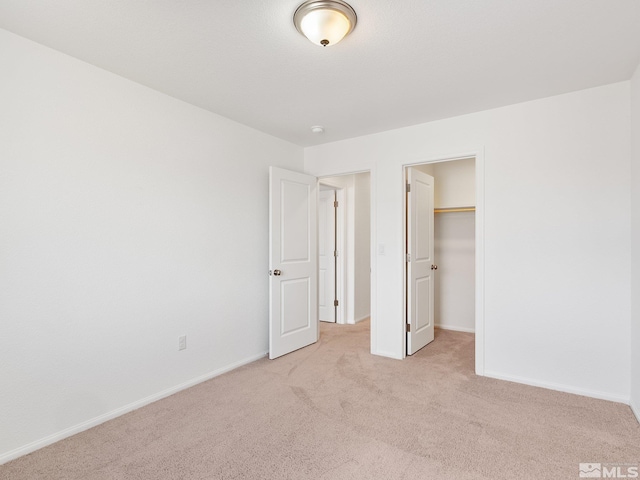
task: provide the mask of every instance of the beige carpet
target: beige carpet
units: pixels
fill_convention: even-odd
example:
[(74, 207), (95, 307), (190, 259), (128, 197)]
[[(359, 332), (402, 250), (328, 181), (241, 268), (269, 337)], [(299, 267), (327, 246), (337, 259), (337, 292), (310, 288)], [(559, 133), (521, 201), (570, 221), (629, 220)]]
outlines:
[(0, 467), (2, 480), (25, 479), (467, 479), (578, 479), (578, 462), (640, 463), (640, 428), (628, 406), (480, 377), (473, 375), (473, 334), (437, 330), (435, 342), (409, 359), (400, 361), (369, 355), (368, 322), (353, 326), (322, 325), (321, 342), (274, 361), (263, 359), (9, 463)]

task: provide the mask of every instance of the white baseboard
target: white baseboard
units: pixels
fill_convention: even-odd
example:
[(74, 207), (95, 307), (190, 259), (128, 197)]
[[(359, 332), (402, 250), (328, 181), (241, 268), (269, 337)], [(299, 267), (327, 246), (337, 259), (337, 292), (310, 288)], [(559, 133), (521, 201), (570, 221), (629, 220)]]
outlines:
[(566, 385), (534, 380), (528, 378), (516, 376), (506, 375), (497, 372), (489, 371), (485, 371), (484, 376), (513, 382), (568, 393), (621, 403), (629, 405), (630, 403), (630, 398), (626, 396), (597, 391), (578, 388)]
[(631, 409), (635, 416), (638, 422), (640, 423), (640, 408), (636, 407), (636, 406), (632, 400), (629, 404)]
[(443, 330), (447, 330), (463, 332), (468, 333), (475, 333), (475, 329), (473, 328), (463, 327), (444, 325), (435, 324), (435, 327), (439, 328)]
[(362, 321), (366, 320), (370, 318), (370, 314), (368, 314), (355, 320), (355, 324), (356, 324)]
[(269, 352), (265, 352), (239, 361), (170, 388), (164, 390), (101, 415), (28, 444), (0, 455), (0, 465), (27, 454), (31, 453), (44, 447), (66, 438), (147, 405), (230, 371), (242, 366), (260, 359), (266, 356)]

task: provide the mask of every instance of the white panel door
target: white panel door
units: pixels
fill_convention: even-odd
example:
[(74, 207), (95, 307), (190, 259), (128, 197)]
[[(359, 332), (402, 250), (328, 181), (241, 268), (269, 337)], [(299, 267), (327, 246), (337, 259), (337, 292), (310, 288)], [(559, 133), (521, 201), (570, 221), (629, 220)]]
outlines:
[(434, 339), (434, 274), (437, 267), (434, 262), (434, 178), (413, 168), (408, 168), (407, 177), (409, 188), (407, 195), (407, 333), (407, 354), (412, 355)]
[(335, 241), (335, 203), (336, 199), (335, 190), (321, 190), (319, 194), (318, 223), (319, 232), (318, 249), (319, 277), (319, 295), (318, 299), (319, 307), (319, 321), (336, 322), (336, 308), (334, 304), (336, 298), (336, 271), (335, 252), (336, 248)]
[(270, 301), (269, 324), (269, 358), (273, 359), (318, 341), (317, 232), (317, 179), (311, 176), (270, 166), (269, 226), (270, 232)]

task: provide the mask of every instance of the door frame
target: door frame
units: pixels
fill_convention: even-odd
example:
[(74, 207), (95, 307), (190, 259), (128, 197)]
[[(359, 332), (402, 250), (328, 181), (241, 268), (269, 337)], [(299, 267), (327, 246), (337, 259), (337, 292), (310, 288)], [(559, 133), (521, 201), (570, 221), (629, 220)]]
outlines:
[(337, 324), (346, 324), (346, 314), (347, 296), (346, 285), (344, 281), (345, 275), (345, 268), (346, 234), (346, 216), (344, 213), (344, 208), (339, 208), (345, 205), (345, 195), (344, 188), (331, 184), (331, 182), (327, 182), (322, 178), (318, 178), (318, 183), (323, 186), (328, 187), (334, 190), (339, 207), (337, 209), (335, 222), (336, 234), (336, 244), (335, 246), (338, 251), (335, 268), (336, 273), (335, 284), (336, 298), (338, 301), (338, 306), (335, 313), (335, 319)]
[[(484, 282), (485, 270), (484, 233), (484, 217), (485, 213), (484, 198), (484, 153), (481, 149), (476, 151), (462, 152), (451, 155), (434, 156), (415, 159), (401, 165), (402, 171), (402, 231), (403, 245), (406, 245), (406, 233), (407, 223), (406, 214), (407, 208), (405, 191), (407, 180), (407, 169), (417, 165), (441, 163), (471, 158), (475, 158), (475, 195), (476, 199), (475, 224), (475, 373), (484, 377), (485, 365)], [(403, 332), (403, 350), (402, 359), (406, 358), (407, 339), (405, 329), (407, 307), (405, 294), (403, 298), (402, 328)], [(407, 286), (407, 269), (403, 251), (403, 291), (406, 292)]]

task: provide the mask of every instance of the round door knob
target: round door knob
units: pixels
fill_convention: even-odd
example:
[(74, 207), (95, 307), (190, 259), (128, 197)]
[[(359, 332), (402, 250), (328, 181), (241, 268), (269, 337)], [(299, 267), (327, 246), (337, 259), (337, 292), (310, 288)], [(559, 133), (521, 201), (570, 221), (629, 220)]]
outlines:
[(276, 269), (273, 271), (273, 275), (276, 276), (280, 276), (282, 272), (280, 271), (282, 270)]

